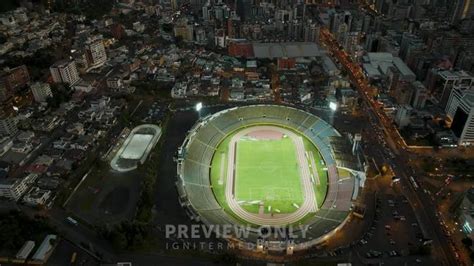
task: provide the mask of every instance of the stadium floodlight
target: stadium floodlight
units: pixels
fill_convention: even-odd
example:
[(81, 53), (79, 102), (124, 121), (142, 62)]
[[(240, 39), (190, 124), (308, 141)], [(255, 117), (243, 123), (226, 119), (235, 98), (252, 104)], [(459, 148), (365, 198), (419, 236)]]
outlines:
[(200, 112), (200, 111), (203, 107), (203, 105), (200, 101), (199, 103), (197, 103), (195, 107), (196, 111)]
[(332, 111), (336, 111), (337, 109), (337, 103), (333, 102), (331, 102), (329, 103), (329, 107)]

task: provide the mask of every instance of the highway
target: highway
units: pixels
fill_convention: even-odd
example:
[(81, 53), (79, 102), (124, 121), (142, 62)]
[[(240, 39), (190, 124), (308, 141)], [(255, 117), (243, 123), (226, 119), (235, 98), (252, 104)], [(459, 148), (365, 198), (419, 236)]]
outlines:
[(347, 72), (352, 82), (367, 106), (368, 115), (374, 119), (381, 128), (384, 133), (388, 145), (395, 155), (391, 163), (394, 173), (401, 178), (401, 191), (406, 196), (415, 212), (425, 236), (433, 240), (432, 247), (432, 256), (438, 261), (444, 265), (458, 265), (461, 263), (455, 258), (448, 241), (444, 235), (443, 230), (436, 215), (436, 206), (433, 206), (431, 199), (420, 189), (416, 190), (408, 179), (411, 173), (407, 173), (407, 164), (406, 160), (410, 157), (406, 144), (394, 127), (391, 121), (383, 111), (381, 105), (374, 100), (376, 93), (376, 88), (370, 85), (364, 75), (360, 66), (352, 61), (345, 51), (342, 51), (339, 44), (327, 29), (323, 28), (320, 36), (321, 44), (327, 48), (335, 60), (338, 61)]

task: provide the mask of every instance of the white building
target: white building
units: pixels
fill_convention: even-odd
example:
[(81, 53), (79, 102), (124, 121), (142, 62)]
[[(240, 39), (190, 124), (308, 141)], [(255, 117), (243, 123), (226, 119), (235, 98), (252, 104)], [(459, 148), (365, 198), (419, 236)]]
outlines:
[(463, 90), (459, 88), (454, 88), (451, 93), (446, 108), (446, 112), (448, 116), (452, 119), (451, 129), (456, 137), (458, 137), (458, 144), (466, 146), (467, 145), (474, 145), (474, 89), (467, 90)]
[(436, 89), (437, 91), (436, 95), (440, 105), (443, 108), (447, 108), (449, 99), (451, 95), (451, 93), (454, 88), (458, 88), (462, 90), (468, 89), (474, 86), (474, 77), (470, 73), (463, 71), (451, 71), (445, 70), (447, 71), (442, 71), (438, 72), (439, 78)]
[(46, 205), (47, 202), (51, 196), (51, 191), (49, 190), (45, 190), (41, 189), (38, 187), (34, 187), (24, 196), (23, 200), (26, 204), (34, 206), (42, 205)]
[(46, 102), (47, 98), (52, 97), (53, 95), (49, 84), (47, 83), (36, 82), (31, 85), (31, 90), (33, 94), (35, 101), (41, 103)]
[(102, 66), (107, 60), (107, 56), (104, 44), (102, 40), (97, 40), (87, 45), (86, 50), (86, 58), (89, 68), (94, 68)]
[(74, 84), (80, 79), (75, 62), (71, 60), (62, 60), (57, 62), (50, 67), (50, 71), (52, 76), (55, 83), (63, 83)]
[(13, 144), (13, 143), (12, 139), (8, 137), (3, 137), (5, 138), (0, 138), (0, 156), (2, 156), (12, 148)]
[(402, 105), (397, 111), (395, 117), (395, 122), (398, 126), (399, 128), (403, 128), (409, 125), (410, 123), (410, 119), (411, 113), (413, 108), (411, 106), (407, 105)]
[(56, 235), (47, 235), (40, 245), (36, 252), (34, 254), (32, 258), (32, 260), (40, 262), (46, 262), (49, 257), (52, 253), (55, 247), (55, 245), (57, 237)]
[(26, 241), (22, 247), (18, 252), (16, 255), (16, 259), (24, 260), (28, 258), (28, 257), (31, 253), (35, 246), (35, 242), (30, 240), (31, 241)]
[(38, 176), (35, 174), (30, 174), (20, 178), (6, 178), (0, 179), (0, 197), (1, 197), (16, 201), (28, 190), (32, 183), (34, 183)]

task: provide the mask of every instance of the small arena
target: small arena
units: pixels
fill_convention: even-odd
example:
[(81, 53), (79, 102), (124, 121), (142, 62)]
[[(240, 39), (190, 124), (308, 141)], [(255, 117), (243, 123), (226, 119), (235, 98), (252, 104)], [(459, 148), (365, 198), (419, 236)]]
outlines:
[(128, 172), (136, 169), (139, 163), (143, 163), (152, 149), (156, 144), (161, 136), (161, 128), (155, 125), (149, 124), (144, 124), (134, 128), (130, 133), (116, 153), (113, 159), (111, 160), (110, 165), (113, 170), (120, 172)]
[[(238, 241), (255, 243), (259, 238), (259, 228), (268, 226), (278, 228), (294, 225), (307, 225), (310, 229), (305, 239), (291, 239), (295, 249), (305, 249), (322, 241), (331, 235), (346, 222), (351, 212), (353, 202), (365, 178), (362, 170), (346, 158), (342, 160), (338, 154), (351, 145), (333, 127), (318, 117), (304, 111), (290, 107), (273, 105), (255, 105), (228, 109), (211, 115), (200, 120), (191, 130), (178, 152), (177, 159), (177, 170), (178, 176), (177, 187), (181, 204), (191, 219), (210, 225), (239, 225), (250, 226), (256, 229), (248, 236)], [(338, 175), (343, 171), (349, 175)], [(286, 240), (272, 239), (277, 242)]]

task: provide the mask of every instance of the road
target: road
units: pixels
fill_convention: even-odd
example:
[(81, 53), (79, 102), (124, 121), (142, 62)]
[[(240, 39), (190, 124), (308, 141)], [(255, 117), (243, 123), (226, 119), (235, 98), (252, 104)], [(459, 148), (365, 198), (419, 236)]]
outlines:
[(450, 247), (439, 222), (436, 216), (436, 206), (433, 206), (431, 200), (425, 193), (420, 190), (417, 191), (409, 180), (411, 173), (407, 173), (407, 160), (410, 156), (405, 143), (394, 127), (391, 121), (382, 110), (382, 106), (375, 101), (376, 88), (370, 85), (362, 72), (360, 66), (352, 61), (345, 51), (342, 51), (338, 43), (327, 29), (321, 29), (321, 43), (328, 48), (333, 57), (342, 64), (366, 105), (369, 116), (373, 118), (377, 124), (381, 126), (381, 130), (384, 132), (385, 138), (390, 148), (395, 155), (391, 161), (392, 166), (395, 174), (401, 178), (401, 191), (407, 198), (413, 208), (425, 235), (433, 240), (433, 255), (440, 262), (445, 265), (459, 265)]

